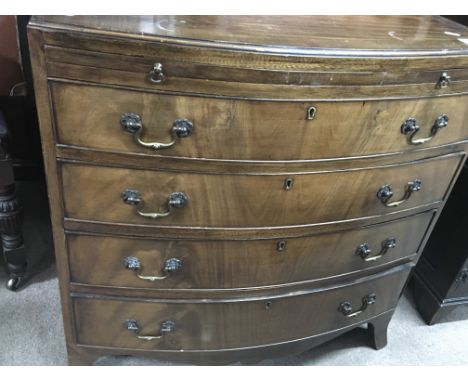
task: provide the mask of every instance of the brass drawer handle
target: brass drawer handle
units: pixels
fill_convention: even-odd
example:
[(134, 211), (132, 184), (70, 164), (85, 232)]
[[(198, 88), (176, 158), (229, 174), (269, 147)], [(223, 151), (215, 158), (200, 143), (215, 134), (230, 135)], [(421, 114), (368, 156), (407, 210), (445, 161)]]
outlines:
[(377, 193), (377, 197), (385, 206), (390, 207), (396, 207), (400, 205), (410, 198), (413, 193), (419, 191), (421, 188), (422, 183), (420, 179), (415, 179), (415, 180), (408, 182), (402, 199), (393, 202), (389, 202), (393, 195), (393, 191), (391, 185), (385, 185), (380, 188)]
[(356, 254), (360, 256), (364, 261), (374, 261), (379, 259), (386, 254), (388, 250), (392, 249), (396, 247), (396, 238), (388, 238), (382, 242), (382, 246), (380, 252), (374, 256), (370, 256), (372, 252), (367, 243), (364, 243), (358, 246), (356, 250)]
[(435, 120), (433, 125), (429, 136), (425, 138), (415, 139), (415, 135), (417, 134), (420, 129), (415, 118), (409, 118), (402, 124), (401, 129), (401, 133), (407, 136), (407, 140), (409, 144), (413, 145), (417, 145), (425, 143), (429, 141), (437, 134), (439, 130), (447, 126), (449, 119), (447, 114), (442, 114)]
[(153, 83), (161, 83), (165, 81), (165, 76), (163, 72), (163, 65), (160, 63), (155, 63), (152, 69), (149, 73), (149, 80)]
[(160, 218), (165, 217), (171, 214), (173, 208), (180, 208), (186, 205), (188, 201), (188, 198), (185, 193), (181, 192), (175, 192), (171, 193), (167, 201), (166, 211), (162, 212), (144, 212), (141, 210), (145, 207), (145, 203), (140, 194), (137, 190), (131, 189), (125, 189), (121, 194), (121, 198), (124, 203), (135, 206), (141, 206), (136, 211), (140, 216), (151, 219), (156, 219)]
[(163, 336), (167, 334), (175, 331), (176, 327), (174, 321), (165, 321), (161, 324), (160, 329), (160, 334), (156, 335), (140, 335), (140, 328), (136, 320), (130, 319), (124, 322), (124, 327), (129, 331), (135, 333), (137, 338), (142, 340), (149, 341), (162, 338)]
[(177, 142), (178, 138), (183, 138), (188, 137), (193, 133), (194, 127), (193, 123), (186, 119), (179, 119), (175, 120), (170, 131), (172, 139), (171, 141), (166, 143), (158, 142), (146, 142), (142, 139), (143, 131), (143, 124), (142, 117), (135, 113), (124, 113), (121, 117), (120, 122), (123, 129), (128, 132), (134, 135), (135, 141), (141, 146), (155, 150), (158, 150), (172, 147)]
[(134, 270), (136, 276), (141, 279), (152, 282), (159, 280), (164, 280), (172, 273), (180, 271), (182, 267), (182, 262), (180, 259), (174, 258), (167, 259), (164, 264), (162, 275), (156, 276), (142, 275), (142, 266), (141, 262), (138, 258), (131, 256), (124, 258), (123, 262), (126, 269)]
[(368, 306), (374, 304), (376, 300), (376, 294), (375, 296), (374, 292), (363, 297), (361, 307), (357, 310), (353, 312), (352, 304), (348, 301), (342, 302), (339, 306), (339, 311), (344, 315), (349, 318), (354, 317), (360, 314), (367, 309)]

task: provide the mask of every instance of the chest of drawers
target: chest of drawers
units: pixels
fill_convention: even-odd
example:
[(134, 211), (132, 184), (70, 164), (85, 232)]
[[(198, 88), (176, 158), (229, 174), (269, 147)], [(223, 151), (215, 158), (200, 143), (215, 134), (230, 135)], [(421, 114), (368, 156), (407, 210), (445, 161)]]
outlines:
[(468, 133), (468, 62), (467, 29), (440, 17), (176, 17), (172, 16), (66, 17), (34, 17), (28, 27), (50, 202), (67, 345), (70, 364), (89, 364), (102, 355), (141, 355), (182, 362), (211, 364), (241, 361), (253, 362), (268, 357), (300, 352), (366, 323), (375, 348), (385, 347), (387, 327), (401, 293), (465, 159)]

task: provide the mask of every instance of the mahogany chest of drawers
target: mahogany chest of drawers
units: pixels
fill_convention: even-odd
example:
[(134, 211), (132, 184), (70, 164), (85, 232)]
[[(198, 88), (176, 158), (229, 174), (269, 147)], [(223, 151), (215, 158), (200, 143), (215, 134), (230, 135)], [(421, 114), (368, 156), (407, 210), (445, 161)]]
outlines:
[(465, 159), (468, 130), (468, 29), (440, 17), (190, 17), (182, 16), (34, 17), (28, 27), (50, 200), (66, 337), (70, 364), (88, 364), (104, 354), (143, 355), (184, 362), (210, 364), (260, 360), (267, 357), (300, 352), (366, 323), (375, 348), (385, 347), (387, 326), (401, 293)]

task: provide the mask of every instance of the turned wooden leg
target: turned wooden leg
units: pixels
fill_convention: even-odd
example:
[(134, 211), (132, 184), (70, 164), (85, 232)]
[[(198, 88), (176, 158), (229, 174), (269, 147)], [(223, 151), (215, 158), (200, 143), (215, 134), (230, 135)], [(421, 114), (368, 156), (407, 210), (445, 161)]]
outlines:
[(385, 314), (378, 317), (372, 321), (368, 323), (368, 330), (371, 337), (372, 345), (376, 350), (381, 349), (387, 345), (387, 329), (392, 316), (394, 312), (390, 312)]
[(7, 288), (13, 291), (17, 290), (23, 281), (27, 266), (22, 234), (23, 212), (22, 208), (16, 196), (14, 183), (11, 185), (0, 187), (0, 234), (3, 250), (3, 254), (10, 277), (7, 283)]
[(0, 234), (3, 250), (3, 254), (10, 276), (7, 285), (8, 289), (15, 290), (19, 287), (24, 277), (26, 269), (26, 259), (23, 244), (23, 238), (21, 230), (23, 221), (23, 211), (15, 192), (15, 183), (12, 162), (7, 150), (8, 144), (9, 132), (3, 115), (0, 110)]

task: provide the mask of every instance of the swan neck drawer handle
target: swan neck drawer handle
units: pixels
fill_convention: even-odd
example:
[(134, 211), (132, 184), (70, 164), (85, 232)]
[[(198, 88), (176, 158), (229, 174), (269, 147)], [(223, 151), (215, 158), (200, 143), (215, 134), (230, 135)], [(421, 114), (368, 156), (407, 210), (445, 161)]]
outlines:
[(401, 126), (401, 133), (407, 137), (407, 142), (412, 145), (417, 145), (425, 143), (431, 140), (437, 134), (439, 130), (447, 126), (449, 119), (447, 114), (442, 114), (435, 120), (430, 133), (428, 137), (424, 138), (414, 139), (420, 128), (415, 118), (408, 118)]
[(191, 136), (195, 127), (192, 122), (186, 119), (176, 119), (173, 123), (170, 133), (172, 140), (166, 143), (158, 142), (148, 142), (143, 140), (143, 121), (141, 116), (135, 113), (125, 113), (121, 115), (120, 122), (121, 125), (124, 130), (132, 134), (137, 144), (146, 148), (150, 148), (154, 150), (159, 150), (169, 148), (175, 144), (179, 138), (185, 138)]
[(170, 275), (181, 270), (182, 268), (182, 262), (180, 259), (174, 258), (167, 259), (164, 263), (164, 266), (161, 275), (155, 275), (151, 276), (142, 274), (143, 270), (143, 267), (140, 260), (136, 257), (130, 256), (124, 258), (123, 262), (126, 269), (134, 270), (136, 276), (141, 279), (152, 282), (166, 279)]
[(121, 198), (124, 203), (135, 206), (140, 206), (135, 210), (139, 215), (145, 218), (152, 219), (156, 219), (165, 217), (169, 216), (172, 212), (174, 208), (180, 208), (185, 206), (188, 202), (188, 198), (185, 193), (181, 192), (175, 192), (171, 193), (167, 200), (166, 211), (160, 212), (145, 212), (141, 210), (145, 207), (145, 203), (138, 190), (130, 189), (125, 189), (121, 194)]
[(163, 338), (162, 337), (167, 334), (175, 331), (176, 327), (174, 322), (169, 320), (161, 323), (160, 329), (160, 333), (156, 335), (144, 335), (140, 334), (141, 329), (137, 321), (132, 319), (129, 319), (124, 322), (125, 329), (136, 334), (136, 338), (147, 341)]
[(422, 183), (420, 179), (415, 179), (415, 180), (408, 182), (403, 197), (399, 201), (389, 202), (393, 195), (393, 190), (391, 185), (385, 185), (380, 188), (377, 193), (377, 198), (387, 207), (396, 207), (400, 205), (410, 198), (413, 193), (419, 191), (421, 188)]
[(375, 261), (379, 259), (386, 254), (388, 250), (392, 249), (396, 247), (396, 238), (388, 238), (382, 242), (382, 246), (380, 252), (373, 256), (371, 256), (372, 251), (367, 243), (364, 243), (358, 246), (356, 250), (356, 254), (360, 256), (365, 262), (371, 261)]
[(344, 315), (349, 318), (354, 317), (360, 314), (366, 310), (368, 306), (374, 304), (376, 301), (376, 294), (375, 296), (374, 292), (363, 297), (361, 306), (358, 310), (354, 311), (353, 310), (351, 302), (347, 301), (343, 302), (339, 305), (339, 311)]

